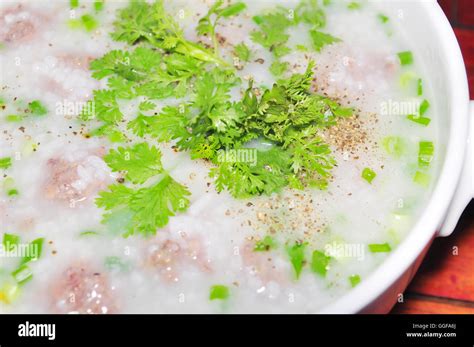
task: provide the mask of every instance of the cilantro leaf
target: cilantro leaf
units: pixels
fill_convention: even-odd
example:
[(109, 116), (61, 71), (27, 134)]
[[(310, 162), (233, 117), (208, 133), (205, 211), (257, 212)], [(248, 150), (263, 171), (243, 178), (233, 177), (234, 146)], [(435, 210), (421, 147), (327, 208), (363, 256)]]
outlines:
[(342, 42), (342, 40), (333, 36), (329, 34), (325, 33), (315, 30), (311, 30), (310, 33), (314, 49), (318, 52), (321, 52), (322, 48), (327, 45), (330, 45), (335, 43)]
[(146, 182), (150, 178), (161, 173), (163, 169), (161, 161), (161, 152), (154, 146), (149, 147), (147, 143), (140, 143), (128, 148), (120, 147), (115, 150), (111, 150), (104, 158), (105, 161), (114, 172), (121, 171), (127, 172), (126, 176), (132, 183), (139, 184)]
[(307, 244), (305, 243), (295, 243), (294, 245), (290, 246), (288, 245), (286, 250), (289, 257), (294, 270), (295, 271), (296, 279), (299, 279), (302, 269), (305, 263), (305, 252)]
[(241, 62), (249, 62), (251, 58), (252, 53), (248, 46), (244, 43), (239, 43), (241, 44), (237, 44), (234, 48), (234, 54), (238, 57)]
[(242, 2), (235, 3), (224, 7), (224, 0), (217, 0), (211, 7), (206, 15), (202, 18), (199, 21), (196, 29), (199, 35), (209, 35), (211, 38), (214, 46), (214, 50), (217, 55), (218, 53), (218, 42), (216, 34), (216, 28), (218, 23), (221, 18), (226, 18), (234, 16), (246, 9), (246, 4)]
[(155, 235), (158, 229), (164, 227), (168, 222), (170, 217), (174, 216), (178, 212), (183, 212), (189, 207), (189, 199), (190, 193), (186, 187), (173, 180), (169, 175), (165, 174), (165, 176), (157, 183), (149, 187), (143, 188), (136, 190), (118, 184), (110, 186), (108, 191), (101, 192), (96, 202), (97, 206), (105, 209), (110, 212), (104, 216), (103, 222), (106, 223), (116, 216), (120, 214), (125, 217), (126, 221), (122, 223), (126, 229), (126, 236), (138, 233), (145, 235)]

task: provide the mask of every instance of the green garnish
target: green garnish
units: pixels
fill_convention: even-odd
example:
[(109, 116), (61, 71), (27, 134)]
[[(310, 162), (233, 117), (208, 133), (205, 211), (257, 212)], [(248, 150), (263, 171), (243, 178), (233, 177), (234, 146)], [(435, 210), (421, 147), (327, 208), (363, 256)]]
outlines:
[(10, 115), (6, 116), (6, 121), (9, 122), (21, 122), (24, 118), (23, 116), (17, 115)]
[(2, 301), (7, 304), (9, 304), (13, 302), (18, 296), (20, 292), (20, 289), (17, 283), (10, 283), (6, 282), (8, 283), (2, 283), (2, 285), (0, 288), (0, 301)]
[(350, 283), (353, 288), (359, 284), (361, 280), (360, 276), (358, 275), (351, 275), (349, 278)]
[(3, 233), (3, 245), (7, 252), (11, 251), (12, 249), (18, 245), (20, 241), (20, 237), (17, 235), (5, 233), (4, 235)]
[(433, 159), (434, 153), (434, 146), (433, 142), (427, 141), (422, 141), (419, 143), (418, 164), (421, 167), (428, 167), (430, 166)]
[(430, 124), (431, 120), (431, 119), (427, 117), (423, 117), (418, 115), (408, 115), (407, 118), (408, 119), (414, 122), (424, 126), (428, 126)]
[(350, 2), (347, 6), (348, 9), (351, 10), (356, 10), (361, 9), (361, 4), (357, 2)]
[(361, 177), (369, 183), (372, 183), (376, 176), (376, 174), (372, 169), (368, 168), (364, 168), (362, 172), (362, 173)]
[[(296, 24), (301, 23), (305, 23), (309, 25), (313, 28), (323, 28), (326, 24), (326, 16), (324, 11), (318, 3), (318, 1), (312, 0), (301, 0), (296, 8), (294, 12), (296, 19)], [(323, 5), (329, 5), (329, 1), (323, 0)]]
[(391, 250), (391, 248), (389, 244), (387, 243), (383, 243), (385, 244), (370, 244), (368, 245), (370, 252), (375, 253), (381, 253), (390, 252)]
[(424, 116), (430, 107), (430, 103), (425, 99), (421, 104), (419, 110), (419, 112), (420, 116)]
[(398, 55), (401, 65), (404, 66), (413, 64), (414, 58), (413, 60), (413, 55), (411, 51), (406, 51), (398, 53)]
[(430, 103), (425, 99), (420, 105), (418, 114), (416, 115), (408, 115), (407, 118), (408, 119), (424, 126), (428, 126), (430, 124), (431, 120), (430, 118), (424, 116), (430, 107)]
[(125, 230), (125, 235), (127, 236), (138, 233), (145, 235), (152, 235), (156, 234), (157, 230), (167, 224), (170, 217), (174, 216), (176, 212), (183, 212), (189, 207), (189, 202), (188, 197), (190, 194), (186, 187), (173, 180), (168, 174), (164, 174), (164, 177), (157, 183), (151, 186), (137, 189), (134, 189), (118, 184), (110, 186), (108, 191), (101, 192), (96, 202), (97, 206), (103, 208), (108, 212), (103, 219), (103, 223), (106, 223), (118, 215), (126, 216), (126, 222), (122, 225)]
[(254, 249), (254, 251), (259, 252), (263, 252), (268, 251), (277, 247), (277, 244), (275, 240), (270, 236), (265, 236), (265, 238), (261, 240), (256, 242)]
[(422, 96), (423, 94), (423, 82), (421, 78), (419, 78), (417, 82), (417, 94), (418, 96)]
[(81, 236), (95, 236), (99, 235), (99, 233), (94, 231), (86, 231), (82, 232), (78, 235)]
[(389, 136), (384, 138), (382, 142), (383, 146), (387, 153), (396, 158), (398, 158), (402, 156), (405, 151), (406, 146), (403, 139), (401, 137), (395, 136)]
[(290, 261), (292, 265), (295, 272), (296, 278), (297, 279), (299, 278), (304, 264), (305, 262), (305, 252), (307, 245), (306, 243), (296, 243), (292, 246), (287, 246), (286, 250), (289, 257), (290, 257)]
[(30, 268), (26, 265), (22, 265), (15, 270), (11, 273), (11, 274), (16, 282), (20, 285), (22, 285), (29, 281), (33, 278), (33, 274)]
[(227, 66), (229, 65), (217, 56), (200, 45), (187, 40), (178, 24), (173, 17), (166, 12), (164, 8), (163, 1), (159, 0), (151, 4), (141, 1), (132, 1), (128, 7), (119, 10), (117, 19), (114, 23), (115, 29), (111, 37), (117, 41), (122, 41), (131, 45), (146, 42), (168, 54), (173, 53), (183, 55), (180, 59), (189, 62), (196, 60), (209, 63), (215, 63), (222, 66)]
[(83, 29), (89, 32), (93, 31), (94, 30), (98, 27), (98, 23), (97, 21), (92, 15), (88, 14), (84, 14), (78, 19), (70, 19), (68, 22), (69, 27), (72, 29)]
[(161, 161), (161, 152), (156, 148), (152, 146), (150, 147), (145, 143), (140, 143), (128, 148), (120, 147), (116, 150), (111, 150), (104, 158), (105, 161), (114, 172), (123, 171), (127, 173), (126, 178), (135, 184), (142, 184), (152, 177), (158, 175), (164, 170)]
[[(321, 138), (322, 129), (336, 125), (339, 118), (352, 116), (353, 108), (345, 108), (330, 98), (312, 93), (314, 62), (309, 63), (305, 73), (292, 75), (278, 81), (270, 88), (254, 86), (252, 80), (242, 97), (236, 100), (230, 93), (242, 84), (235, 68), (220, 58), (217, 51), (211, 52), (202, 45), (187, 40), (178, 24), (164, 9), (162, 0), (151, 4), (139, 0), (119, 11), (112, 37), (134, 47), (130, 50), (113, 50), (90, 64), (94, 79), (107, 79), (107, 89), (94, 91), (94, 96), (79, 115), (82, 121), (96, 120), (101, 125), (90, 133), (95, 136), (106, 136), (113, 142), (124, 142), (136, 136), (161, 142), (173, 142), (177, 150), (188, 152), (192, 159), (204, 159), (212, 165), (210, 173), (218, 191), (228, 190), (236, 199), (278, 192), (287, 187), (298, 189), (309, 187), (326, 188), (331, 177), (331, 171), (336, 163), (329, 146)], [(165, 226), (175, 213), (185, 211), (189, 203), (189, 190), (172, 179), (161, 167), (161, 155), (156, 148), (142, 144), (114, 149), (104, 158), (113, 171), (124, 172), (129, 183), (141, 185), (137, 187), (116, 184), (100, 194), (97, 205), (107, 210), (102, 223), (124, 229), (127, 235), (138, 233), (147, 235), (156, 233), (156, 229)], [(287, 39), (286, 28), (297, 23), (311, 24), (315, 29), (325, 25), (325, 15), (314, 1), (303, 1), (292, 19), (283, 7), (267, 15), (254, 17), (260, 29), (251, 36), (272, 51), (275, 57), (285, 54)], [(200, 22), (200, 32), (214, 35), (218, 19), (237, 14), (246, 9), (241, 3), (225, 7), (220, 0)], [(132, 100), (140, 98), (139, 112), (135, 119), (127, 122), (120, 108), (120, 100)], [(177, 104), (164, 107), (153, 115), (147, 115), (148, 111), (158, 110), (155, 101), (169, 98), (181, 99)], [(264, 141), (273, 145), (266, 151), (248, 147), (251, 141)], [(250, 60), (248, 47), (242, 44), (236, 49), (239, 59)], [(303, 8), (308, 10), (314, 17), (307, 16)], [(126, 122), (126, 131), (118, 125)]]
[(270, 72), (275, 76), (278, 77), (282, 75), (287, 71), (289, 64), (286, 62), (274, 61), (271, 66), (270, 68)]
[(2, 157), (4, 158), (0, 158), (0, 169), (7, 169), (12, 166), (12, 161), (11, 157)]
[(385, 24), (389, 22), (390, 18), (387, 16), (381, 13), (377, 15), (377, 17), (382, 24)]
[(38, 100), (34, 100), (28, 104), (29, 110), (33, 115), (42, 116), (47, 114), (48, 112), (46, 107)]
[(86, 14), (84, 15), (82, 15), (80, 19), (82, 24), (86, 31), (92, 31), (98, 27), (98, 24), (96, 20), (92, 15)]
[(332, 257), (328, 256), (323, 252), (315, 250), (316, 251), (313, 251), (312, 257), (311, 268), (313, 272), (323, 277), (325, 277), (326, 276), (331, 258)]
[(10, 196), (17, 196), (19, 195), (19, 191), (16, 189), (11, 189), (7, 191), (7, 195)]
[(280, 7), (278, 7), (271, 12), (261, 16), (257, 16), (253, 18), (255, 23), (259, 26), (259, 30), (251, 32), (251, 39), (265, 48), (273, 52), (274, 56), (278, 58), (289, 53), (290, 49), (286, 46), (289, 39), (289, 35), (286, 32), (289, 27), (293, 25), (295, 21), (291, 18), (287, 9)]
[(234, 47), (234, 54), (238, 57), (241, 62), (249, 62), (251, 58), (252, 53), (248, 46), (244, 43), (240, 43)]
[(317, 52), (321, 52), (322, 48), (327, 45), (330, 45), (336, 43), (343, 41), (342, 40), (333, 36), (329, 34), (325, 33), (316, 30), (312, 30), (311, 29), (310, 34), (312, 40), (313, 46), (316, 51)]
[(224, 6), (224, 0), (217, 0), (211, 7), (208, 12), (207, 15), (199, 20), (198, 25), (196, 29), (199, 35), (207, 35), (211, 38), (214, 48), (214, 53), (218, 56), (218, 42), (216, 34), (216, 27), (218, 23), (221, 18), (228, 18), (234, 16), (238, 14), (246, 9), (246, 3), (240, 2), (226, 6)]
[(94, 1), (94, 8), (96, 12), (99, 12), (103, 10), (104, 8), (104, 0), (98, 0)]
[(73, 9), (78, 7), (79, 5), (79, 0), (70, 0), (70, 7)]
[(43, 247), (44, 239), (45, 238), (38, 238), (29, 243), (28, 248), (31, 254), (29, 254), (23, 257), (21, 261), (21, 266), (30, 262), (37, 261), (41, 256)]
[(210, 292), (209, 299), (212, 300), (224, 300), (228, 299), (230, 295), (230, 291), (228, 287), (224, 285), (215, 285), (211, 287)]
[(417, 171), (414, 176), (413, 179), (414, 182), (419, 185), (425, 188), (428, 188), (430, 184), (431, 178), (431, 176), (427, 174), (420, 171)]

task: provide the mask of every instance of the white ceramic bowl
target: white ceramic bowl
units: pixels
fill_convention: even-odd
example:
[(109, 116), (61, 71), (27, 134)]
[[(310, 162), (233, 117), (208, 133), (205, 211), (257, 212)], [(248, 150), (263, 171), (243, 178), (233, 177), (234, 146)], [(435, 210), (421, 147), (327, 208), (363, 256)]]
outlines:
[(440, 123), (440, 141), (439, 145), (442, 167), (429, 203), (421, 217), (402, 243), (370, 276), (354, 289), (324, 309), (322, 313), (388, 313), (401, 296), (415, 274), (434, 238), (438, 236), (447, 236), (452, 233), (462, 212), (474, 195), (473, 167), (474, 127), (474, 102), (469, 102), (468, 86), (466, 72), (461, 52), (453, 30), (438, 3), (434, 0), (382, 0), (376, 2), (410, 34), (410, 38), (416, 42), (422, 55), (426, 78), (432, 85), (434, 99), (431, 104), (436, 108)]

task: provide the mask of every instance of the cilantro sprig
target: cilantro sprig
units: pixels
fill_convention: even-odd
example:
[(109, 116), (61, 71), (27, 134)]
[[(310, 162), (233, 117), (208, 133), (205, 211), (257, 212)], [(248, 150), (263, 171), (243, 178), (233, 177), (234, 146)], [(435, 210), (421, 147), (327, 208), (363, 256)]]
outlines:
[(224, 0), (217, 0), (211, 7), (208, 12), (204, 17), (199, 20), (198, 25), (196, 29), (199, 35), (208, 35), (211, 39), (213, 44), (214, 50), (214, 54), (219, 57), (219, 46), (216, 32), (216, 28), (220, 19), (232, 17), (242, 12), (247, 7), (245, 3), (239, 2), (224, 7)]
[(125, 230), (126, 237), (133, 234), (153, 235), (161, 228), (168, 224), (169, 218), (180, 212), (184, 212), (188, 208), (190, 192), (187, 188), (176, 181), (164, 170), (161, 161), (161, 154), (159, 150), (144, 143), (125, 148), (120, 146), (117, 150), (111, 150), (105, 158), (106, 163), (115, 171), (125, 171), (127, 179), (134, 183), (144, 183), (153, 178), (159, 178), (158, 182), (153, 184), (136, 188), (120, 184), (111, 185), (108, 190), (100, 193), (96, 203), (98, 207), (104, 208), (107, 212), (104, 216), (103, 223), (106, 224), (120, 216), (123, 221), (122, 226)]
[[(215, 181), (215, 187), (220, 192), (226, 190), (236, 198), (245, 198), (264, 194), (270, 195), (287, 187), (298, 189), (309, 187), (326, 188), (331, 178), (331, 171), (336, 163), (328, 144), (323, 141), (321, 131), (337, 124), (338, 118), (352, 116), (354, 111), (327, 97), (315, 94), (311, 91), (314, 63), (309, 63), (306, 72), (279, 79), (271, 88), (254, 86), (252, 79), (244, 88), (234, 67), (222, 61), (217, 52), (212, 52), (199, 44), (186, 40), (178, 24), (164, 9), (162, 0), (151, 4), (141, 1), (134, 1), (126, 8), (119, 11), (112, 38), (129, 44), (129, 49), (111, 51), (91, 63), (93, 78), (107, 80), (107, 88), (95, 91), (93, 99), (84, 108), (80, 116), (83, 121), (96, 120), (101, 125), (90, 134), (109, 137), (112, 142), (122, 142), (136, 136), (147, 142), (116, 147), (104, 159), (111, 169), (124, 175), (125, 183), (112, 185), (100, 194), (96, 204), (106, 211), (103, 222), (108, 225), (123, 228), (126, 235), (138, 234), (151, 235), (167, 224), (171, 217), (186, 210), (189, 204), (190, 191), (171, 177), (163, 168), (160, 150), (148, 142), (173, 142), (176, 149), (188, 152), (192, 159), (208, 161), (212, 165), (209, 174)], [(312, 2), (303, 2), (295, 13), (295, 19), (290, 19), (283, 8), (256, 20), (262, 29), (272, 23), (285, 26), (293, 25), (294, 21), (307, 23), (316, 30), (325, 24), (324, 12)], [(218, 0), (199, 24), (199, 33), (214, 35), (218, 20), (238, 14), (246, 8), (241, 3), (225, 6)], [(271, 31), (254, 32), (253, 36), (272, 49), (277, 56), (285, 53), (287, 37), (285, 30), (266, 28)], [(127, 122), (120, 108), (122, 100), (140, 100), (136, 118)], [(253, 160), (228, 160), (227, 152), (243, 154)], [(172, 98), (177, 102), (159, 109), (154, 101)], [(263, 141), (271, 145), (268, 150), (254, 148), (253, 143)], [(249, 50), (244, 48), (241, 53), (243, 61), (249, 59)], [(118, 125), (126, 122), (126, 130)], [(309, 11), (315, 16), (307, 16), (305, 11)], [(241, 98), (235, 96), (240, 88)]]

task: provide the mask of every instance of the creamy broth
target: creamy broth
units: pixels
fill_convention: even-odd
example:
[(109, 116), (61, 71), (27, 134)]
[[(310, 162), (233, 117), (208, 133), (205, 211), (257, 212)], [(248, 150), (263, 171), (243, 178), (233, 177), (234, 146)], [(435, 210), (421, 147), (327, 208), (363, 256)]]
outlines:
[[(340, 117), (336, 124), (318, 129), (322, 141), (330, 146), (335, 162), (324, 189), (308, 186), (299, 191), (287, 184), (276, 192), (236, 198), (226, 187), (219, 189), (209, 171), (221, 161), (242, 160), (251, 163), (257, 150), (264, 152), (278, 146), (268, 139), (252, 138), (246, 145), (214, 162), (193, 158), (188, 150), (178, 150), (176, 140), (160, 141), (149, 135), (140, 136), (126, 128), (140, 113), (145, 117), (161, 116), (164, 108), (193, 100), (193, 85), (189, 85), (182, 98), (117, 97), (117, 106), (123, 117), (113, 130), (103, 136), (93, 131), (104, 124), (97, 119), (80, 119), (95, 90), (108, 89), (107, 78), (94, 79), (91, 62), (114, 50), (133, 51), (136, 47), (111, 37), (119, 11), (129, 3), (106, 1), (102, 8), (94, 9), (94, 3), (81, 1), (76, 9), (68, 2), (3, 2), (0, 9), (0, 62), (1, 70), (0, 151), (1, 165), (0, 225), (3, 242), (0, 264), (0, 312), (11, 313), (126, 313), (197, 312), (201, 313), (280, 312), (316, 312), (364, 280), (394, 250), (411, 228), (426, 203), (437, 172), (436, 152), (437, 132), (436, 111), (428, 107), (432, 93), (413, 43), (394, 18), (388, 18), (374, 2), (335, 2), (320, 6), (326, 17), (326, 24), (316, 30), (338, 39), (317, 49), (310, 32), (315, 28), (304, 21), (286, 28), (288, 50), (280, 56), (257, 41), (252, 34), (262, 29), (255, 20), (276, 9), (272, 1), (246, 1), (246, 8), (234, 16), (221, 18), (216, 28), (219, 56), (241, 80), (228, 91), (232, 101), (241, 100), (251, 79), (259, 97), (277, 81), (305, 72), (314, 60), (310, 92), (332, 100), (343, 110), (352, 109), (351, 116)], [(114, 214), (105, 224), (102, 220), (107, 212), (95, 200), (113, 185), (144, 189), (168, 176), (188, 191), (189, 206), (174, 207), (174, 215), (151, 233), (129, 232), (130, 212)], [(141, 142), (160, 149), (162, 166), (170, 176), (156, 175), (144, 182), (132, 182), (124, 171), (115, 170), (106, 159), (112, 149), (134, 146)], [(213, 51), (212, 37), (195, 33), (199, 20), (206, 15), (213, 1), (191, 1), (165, 1), (166, 12), (182, 27), (185, 39), (208, 51)], [(7, 249), (43, 238), (40, 258), (25, 261), (23, 256), (8, 256)], [(299, 1), (279, 2), (291, 22)], [(248, 62), (236, 57), (235, 46), (243, 44), (252, 52)], [(275, 61), (286, 68), (278, 77)], [(154, 102), (150, 109), (144, 109), (144, 100)], [(136, 175), (150, 169), (144, 164)], [(213, 64), (203, 65), (203, 70), (213, 68)]]

